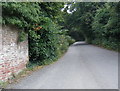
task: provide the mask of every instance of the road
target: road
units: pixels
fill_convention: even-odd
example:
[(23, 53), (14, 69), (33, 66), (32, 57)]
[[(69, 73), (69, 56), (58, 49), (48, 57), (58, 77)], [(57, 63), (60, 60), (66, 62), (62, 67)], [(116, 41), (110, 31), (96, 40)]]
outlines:
[(118, 87), (118, 53), (104, 49), (91, 45), (89, 45), (83, 42), (77, 42), (70, 46), (69, 48), (65, 55), (62, 57), (56, 62), (55, 63), (48, 66), (43, 67), (43, 68), (32, 73), (31, 75), (24, 78), (19, 82), (20, 83), (10, 85), (6, 88), (23, 89), (117, 89)]

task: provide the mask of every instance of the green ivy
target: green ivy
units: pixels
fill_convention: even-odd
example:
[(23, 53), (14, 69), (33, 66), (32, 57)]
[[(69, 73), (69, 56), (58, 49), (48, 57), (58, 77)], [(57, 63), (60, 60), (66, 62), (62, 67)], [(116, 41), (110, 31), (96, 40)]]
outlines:
[(19, 31), (18, 42), (22, 42), (22, 41), (26, 40), (27, 36), (27, 34), (23, 31)]
[(63, 31), (61, 26), (59, 24), (61, 17), (61, 8), (64, 6), (63, 3), (45, 3), (31, 2), (33, 3), (27, 2), (22, 3), (16, 2), (17, 3), (9, 2), (4, 2), (6, 3), (2, 3), (2, 24), (5, 25), (13, 25), (20, 29), (24, 31), (19, 31), (19, 41), (24, 41), (26, 38), (26, 33), (28, 33), (29, 45), (29, 53), (30, 65), (32, 64), (37, 65), (35, 64), (39, 65), (48, 64), (56, 60), (59, 56), (60, 55), (67, 50), (68, 46), (74, 42), (74, 40), (67, 36), (66, 35), (66, 31)]

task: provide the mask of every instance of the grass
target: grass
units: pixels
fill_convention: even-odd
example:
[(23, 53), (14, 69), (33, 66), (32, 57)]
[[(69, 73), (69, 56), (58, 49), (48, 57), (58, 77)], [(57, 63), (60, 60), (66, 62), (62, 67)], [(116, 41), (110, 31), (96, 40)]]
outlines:
[(120, 50), (118, 48), (114, 49), (110, 47), (107, 47), (103, 45), (98, 44), (100, 45), (96, 44), (91, 44), (93, 45), (101, 48), (106, 49), (111, 51), (120, 52)]
[(8, 81), (6, 82), (2, 82), (1, 80), (0, 85), (0, 89), (3, 88), (4, 88), (8, 85)]
[(37, 67), (29, 68), (25, 68), (24, 70), (17, 74), (12, 74), (12, 76), (9, 80), (8, 78), (8, 81), (4, 82), (0, 82), (0, 87), (2, 88), (6, 88), (8, 84), (11, 84), (19, 82), (21, 79), (31, 74), (32, 72), (42, 68), (44, 66), (35, 66)]

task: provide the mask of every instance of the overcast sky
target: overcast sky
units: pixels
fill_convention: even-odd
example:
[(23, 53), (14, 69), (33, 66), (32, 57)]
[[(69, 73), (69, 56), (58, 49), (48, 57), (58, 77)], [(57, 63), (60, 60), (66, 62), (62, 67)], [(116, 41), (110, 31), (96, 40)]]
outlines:
[(75, 9), (72, 11), (69, 10), (72, 4), (67, 5), (66, 3), (64, 6), (65, 7), (60, 10), (63, 11), (68, 5), (68, 8), (67, 13), (71, 14), (72, 13), (77, 10)]

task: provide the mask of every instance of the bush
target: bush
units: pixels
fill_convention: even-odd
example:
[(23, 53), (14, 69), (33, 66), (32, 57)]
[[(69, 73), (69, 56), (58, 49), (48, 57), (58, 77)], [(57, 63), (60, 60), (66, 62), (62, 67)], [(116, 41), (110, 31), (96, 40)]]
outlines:
[(67, 41), (69, 44), (70, 45), (74, 43), (76, 41), (69, 36), (66, 36)]
[(92, 24), (93, 32), (94, 30), (95, 40), (92, 41), (92, 43), (102, 46), (109, 49), (118, 50), (118, 46), (120, 45), (119, 39), (120, 40), (119, 36), (120, 34), (119, 27), (120, 29), (119, 25), (120, 27), (120, 19), (118, 18), (120, 15), (120, 13), (116, 10), (119, 10), (118, 7), (120, 3), (106, 3), (104, 7), (98, 9), (95, 15), (94, 20)]
[(35, 31), (31, 30), (29, 33), (29, 52), (30, 62), (35, 63), (39, 65), (49, 64), (50, 63), (56, 60), (60, 55), (66, 51), (69, 45), (70, 42), (70, 44), (74, 42), (74, 40), (67, 36), (66, 38), (66, 35), (64, 33), (60, 34), (59, 31), (60, 31), (59, 27), (55, 24), (54, 23), (50, 18), (46, 17), (42, 17), (42, 21), (40, 21), (45, 23), (41, 23), (41, 25), (40, 26), (38, 25), (42, 29), (36, 30), (38, 31), (34, 30)]
[(29, 61), (30, 61), (27, 67), (32, 67), (32, 68), (37, 65), (41, 65), (48, 64), (56, 60), (57, 60), (58, 57), (66, 51), (68, 47), (74, 40), (73, 40), (69, 37), (65, 35), (66, 33), (66, 31), (62, 31), (61, 27), (58, 22), (62, 22), (62, 15), (61, 8), (64, 6), (63, 3), (42, 3), (38, 2), (30, 3), (23, 3), (15, 2), (17, 3), (11, 2), (4, 2), (6, 3), (1, 3), (2, 5), (2, 15), (4, 16), (0, 17), (1, 19), (2, 17), (2, 24), (7, 25), (14, 25), (24, 31), (20, 31), (19, 34), (19, 40), (20, 42), (25, 40), (26, 33), (28, 33), (29, 41)]

